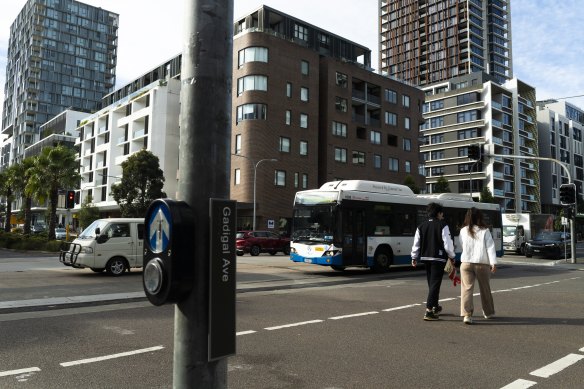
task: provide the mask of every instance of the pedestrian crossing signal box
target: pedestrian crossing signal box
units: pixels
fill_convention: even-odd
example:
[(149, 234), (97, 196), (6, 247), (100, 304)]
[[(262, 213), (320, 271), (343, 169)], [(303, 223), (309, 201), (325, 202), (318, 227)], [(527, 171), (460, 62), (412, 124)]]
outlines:
[(185, 202), (168, 199), (158, 199), (151, 202), (145, 217), (145, 231), (143, 265), (143, 286), (147, 297), (152, 304), (159, 306), (164, 304), (180, 302), (187, 298), (194, 282), (194, 274), (195, 262), (193, 257), (194, 249), (194, 215), (190, 207)]

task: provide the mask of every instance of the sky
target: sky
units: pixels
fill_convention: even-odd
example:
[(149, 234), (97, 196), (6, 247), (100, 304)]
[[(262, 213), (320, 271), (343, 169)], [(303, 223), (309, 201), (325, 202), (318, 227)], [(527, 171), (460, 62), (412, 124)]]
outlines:
[[(584, 70), (581, 63), (584, 58), (584, 29), (580, 28), (581, 17), (584, 13), (584, 0), (511, 0), (511, 7), (513, 71), (516, 78), (536, 88), (537, 100), (584, 95)], [(120, 15), (117, 73), (116, 89), (178, 54), (182, 48), (182, 17), (185, 0), (84, 0), (88, 4), (104, 8)], [(264, 4), (359, 44), (366, 46), (372, 51), (372, 67), (378, 69), (378, 0), (234, 0), (234, 16), (236, 20)], [(10, 26), (27, 0), (0, 0), (0, 104), (4, 99), (5, 69)], [(584, 110), (584, 97), (565, 99)]]

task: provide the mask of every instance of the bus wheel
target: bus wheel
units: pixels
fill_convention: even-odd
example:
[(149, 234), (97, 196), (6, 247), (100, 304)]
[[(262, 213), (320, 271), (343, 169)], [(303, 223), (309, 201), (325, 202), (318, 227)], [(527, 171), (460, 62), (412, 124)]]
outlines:
[(372, 270), (376, 273), (383, 273), (388, 271), (391, 264), (392, 258), (390, 251), (382, 248), (377, 251), (374, 257), (374, 264)]
[(344, 266), (332, 265), (331, 264), (331, 268), (334, 270), (339, 271), (344, 271), (345, 269), (345, 267)]

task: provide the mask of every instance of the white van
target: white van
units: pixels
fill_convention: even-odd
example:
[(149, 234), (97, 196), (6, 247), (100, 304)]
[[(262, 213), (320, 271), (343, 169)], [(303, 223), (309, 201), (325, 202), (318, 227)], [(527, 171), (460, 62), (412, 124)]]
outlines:
[(112, 218), (110, 219), (98, 219), (89, 226), (71, 243), (64, 243), (59, 258), (64, 265), (76, 268), (89, 268), (96, 273), (104, 270), (111, 275), (118, 276), (130, 268), (143, 267), (144, 218)]

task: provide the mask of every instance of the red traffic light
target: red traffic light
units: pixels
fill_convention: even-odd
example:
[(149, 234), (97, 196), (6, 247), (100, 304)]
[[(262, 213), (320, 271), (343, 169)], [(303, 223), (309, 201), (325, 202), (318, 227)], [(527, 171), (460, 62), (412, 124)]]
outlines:
[(75, 191), (67, 191), (66, 202), (66, 207), (67, 209), (71, 209), (75, 207)]

